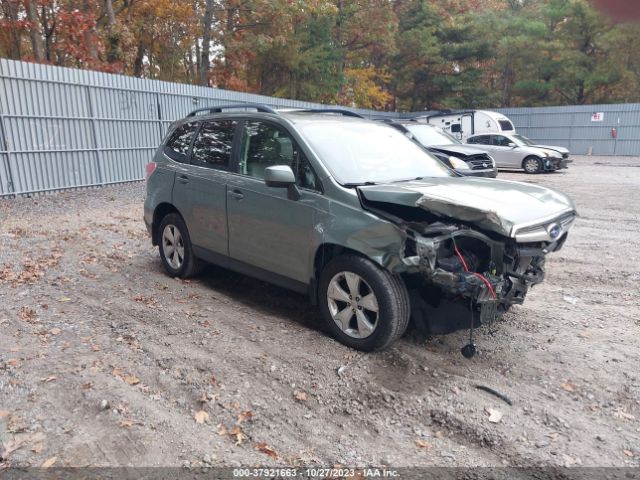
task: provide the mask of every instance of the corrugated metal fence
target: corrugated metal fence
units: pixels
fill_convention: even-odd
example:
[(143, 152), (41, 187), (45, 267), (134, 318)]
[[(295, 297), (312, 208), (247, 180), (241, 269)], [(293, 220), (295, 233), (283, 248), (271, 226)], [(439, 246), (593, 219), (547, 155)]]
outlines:
[[(162, 138), (169, 124), (196, 108), (234, 103), (260, 103), (274, 107), (313, 108), (320, 104), (158, 81), (0, 59), (0, 197), (13, 195), (110, 184), (142, 179), (145, 165)], [(594, 154), (640, 155), (640, 104), (595, 106), (507, 109), (501, 110), (513, 120), (519, 131), (542, 143), (557, 144), (569, 147), (573, 153), (584, 154), (592, 148)], [(366, 115), (397, 117), (401, 114), (357, 110)], [(604, 122), (590, 122), (593, 112), (604, 112)], [(618, 139), (612, 139), (610, 130), (615, 127), (618, 131)]]
[(518, 132), (542, 144), (564, 146), (574, 154), (615, 155), (640, 155), (640, 104), (612, 104), (608, 105), (591, 105), (548, 107), (496, 109), (511, 119)]
[[(151, 158), (170, 123), (197, 108), (235, 103), (258, 103), (281, 108), (318, 108), (320, 104), (165, 82), (141, 79), (117, 75), (0, 59), (0, 196), (111, 184), (143, 179), (144, 166)], [(358, 110), (366, 115), (373, 112)]]

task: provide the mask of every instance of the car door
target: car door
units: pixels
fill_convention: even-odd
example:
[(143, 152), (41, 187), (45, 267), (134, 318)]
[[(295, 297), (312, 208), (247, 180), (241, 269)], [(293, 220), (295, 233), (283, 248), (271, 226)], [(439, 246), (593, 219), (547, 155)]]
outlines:
[(239, 121), (233, 120), (202, 121), (193, 142), (189, 164), (181, 171), (176, 173), (173, 196), (174, 203), (184, 217), (196, 255), (224, 265), (228, 258), (228, 232), (226, 214), (226, 181), (231, 163), (231, 155), (234, 136)]
[(521, 168), (522, 159), (521, 157), (521, 153), (517, 147), (510, 146), (514, 141), (503, 135), (491, 135), (492, 150), (495, 154), (495, 159), (499, 167), (512, 169), (513, 168)]
[[(235, 268), (241, 270), (246, 267), (248, 273), (279, 283), (277, 277), (284, 277), (306, 285), (310, 281), (309, 262), (312, 246), (311, 242), (316, 208), (322, 195), (320, 182), (301, 149), (284, 127), (265, 121), (246, 121), (242, 127), (241, 139), (239, 143), (238, 173), (229, 180), (228, 189), (227, 211), (229, 232), (229, 251), (231, 262), (236, 262)], [(265, 168), (275, 165), (290, 165), (294, 171), (301, 194), (298, 199), (293, 199), (288, 188), (268, 187), (263, 181)], [(263, 272), (270, 272), (274, 277), (265, 277)]]

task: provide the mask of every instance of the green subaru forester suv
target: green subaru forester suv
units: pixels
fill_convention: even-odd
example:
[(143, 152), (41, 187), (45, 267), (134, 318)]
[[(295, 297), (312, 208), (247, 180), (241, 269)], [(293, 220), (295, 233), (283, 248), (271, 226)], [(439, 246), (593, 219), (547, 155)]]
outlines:
[(143, 217), (168, 275), (185, 278), (196, 274), (206, 261), (309, 295), (310, 302), (319, 307), (329, 329), (338, 340), (351, 347), (367, 351), (384, 349), (405, 332), (411, 318), (418, 326), (436, 334), (477, 326), (493, 319), (514, 304), (522, 303), (529, 287), (544, 280), (544, 256), (561, 248), (576, 214), (573, 202), (565, 195), (543, 187), (504, 180), (460, 177), (396, 129), (340, 109), (279, 111), (260, 105), (238, 105), (197, 110), (172, 126), (147, 169), (147, 192)]

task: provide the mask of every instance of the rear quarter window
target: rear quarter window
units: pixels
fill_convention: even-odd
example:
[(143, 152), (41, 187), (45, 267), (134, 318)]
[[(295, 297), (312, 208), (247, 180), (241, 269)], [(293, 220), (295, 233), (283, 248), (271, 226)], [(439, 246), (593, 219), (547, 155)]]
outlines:
[(171, 134), (164, 147), (165, 154), (177, 162), (188, 163), (188, 156), (192, 141), (197, 127), (197, 123), (188, 123), (180, 126)]

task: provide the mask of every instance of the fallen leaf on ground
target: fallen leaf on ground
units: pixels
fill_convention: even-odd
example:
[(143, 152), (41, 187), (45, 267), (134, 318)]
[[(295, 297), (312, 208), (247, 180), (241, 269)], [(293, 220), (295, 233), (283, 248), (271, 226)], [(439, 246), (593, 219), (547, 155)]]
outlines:
[(247, 411), (240, 412), (237, 417), (238, 418), (238, 422), (241, 423), (244, 421), (247, 421), (253, 418), (253, 414), (252, 412), (247, 410)]
[(19, 310), (18, 315), (18, 317), (23, 320), (31, 323), (35, 323), (38, 322), (37, 316), (37, 312), (33, 309), (27, 307), (23, 307)]
[(229, 435), (234, 438), (235, 442), (236, 445), (240, 445), (248, 438), (244, 433), (239, 426), (234, 426), (230, 432), (229, 430)]
[(276, 451), (271, 447), (266, 444), (266, 442), (261, 442), (256, 445), (256, 448), (261, 452), (266, 454), (271, 457), (275, 459), (278, 459), (279, 457)]
[(424, 440), (418, 439), (415, 441), (416, 446), (419, 448), (428, 450), (432, 448), (432, 444), (429, 442)]
[(489, 416), (488, 420), (492, 423), (499, 423), (501, 420), (503, 416), (502, 412), (496, 409), (486, 409), (486, 413), (487, 412)]
[(51, 457), (41, 464), (41, 468), (48, 468), (52, 466), (57, 460), (57, 457), (53, 456), (55, 457)]
[(620, 409), (618, 409), (615, 413), (614, 411), (614, 416), (628, 420), (635, 420), (635, 416), (624, 411)]
[(623, 452), (626, 456), (631, 457), (635, 456), (634, 455), (632, 451), (628, 450), (625, 449)]
[(218, 424), (216, 428), (216, 431), (218, 435), (222, 436), (227, 435), (228, 432), (225, 426), (221, 424)]
[(50, 332), (53, 336), (58, 335), (61, 333), (61, 329), (56, 327), (55, 327), (50, 330)]
[(7, 459), (8, 457), (12, 452), (17, 450), (23, 446), (24, 442), (23, 440), (18, 440), (20, 441), (14, 441), (4, 445), (0, 451), (0, 460)]
[(562, 387), (565, 391), (572, 392), (574, 391), (576, 386), (570, 382), (568, 380), (566, 383), (562, 384)]
[(88, 383), (83, 383), (81, 386), (81, 388), (85, 390), (90, 389), (93, 387), (93, 383), (91, 382), (86, 382)]
[(67, 297), (62, 297), (58, 299), (58, 302), (63, 303), (65, 303), (71, 301), (71, 298)]
[(43, 444), (41, 443), (36, 443), (38, 444), (34, 444), (31, 450), (31, 451), (35, 453), (39, 453), (41, 452), (43, 448)]
[(57, 379), (57, 377), (55, 376), (48, 376), (50, 377), (42, 378), (40, 382), (47, 383), (51, 382)]
[(9, 411), (5, 410), (0, 410), (0, 419), (1, 419), (9, 415)]
[(307, 393), (303, 391), (296, 390), (295, 392), (294, 390), (294, 398), (298, 401), (303, 402), (307, 401)]
[(196, 423), (201, 424), (202, 424), (209, 420), (209, 415), (206, 411), (200, 410), (194, 414), (194, 416)]
[(129, 384), (130, 385), (136, 385), (140, 383), (140, 379), (134, 375), (128, 375), (124, 377), (125, 382)]

